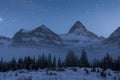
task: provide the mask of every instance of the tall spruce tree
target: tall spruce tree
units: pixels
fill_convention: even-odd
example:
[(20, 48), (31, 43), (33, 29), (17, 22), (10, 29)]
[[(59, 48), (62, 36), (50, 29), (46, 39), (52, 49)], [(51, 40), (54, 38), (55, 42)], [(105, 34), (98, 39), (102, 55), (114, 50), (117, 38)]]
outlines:
[(47, 63), (48, 61), (48, 67), (52, 67), (52, 58), (50, 53), (48, 56), (48, 57), (47, 61), (48, 59)]
[(111, 56), (110, 56), (108, 52), (107, 54), (103, 59), (101, 63), (102, 64), (102, 68), (106, 69), (110, 68), (108, 69), (111, 69), (113, 65), (113, 61)]
[(57, 67), (62, 67), (62, 62), (60, 56), (57, 63)]
[(66, 54), (65, 66), (68, 67), (76, 67), (77, 65), (77, 60), (75, 54), (72, 50), (69, 50), (67, 56)]
[(17, 63), (15, 57), (13, 57), (9, 64), (11, 65), (9, 65), (11, 69), (12, 70), (14, 71), (17, 70)]
[(22, 58), (19, 58), (18, 62), (17, 63), (17, 68), (19, 69), (23, 69), (24, 67), (24, 63), (22, 62), (24, 62)]
[(90, 66), (88, 61), (87, 54), (84, 48), (82, 51), (82, 54), (79, 61), (80, 65), (78, 66), (83, 67), (89, 67)]
[(54, 56), (52, 66), (53, 64), (54, 69), (56, 66), (56, 57)]

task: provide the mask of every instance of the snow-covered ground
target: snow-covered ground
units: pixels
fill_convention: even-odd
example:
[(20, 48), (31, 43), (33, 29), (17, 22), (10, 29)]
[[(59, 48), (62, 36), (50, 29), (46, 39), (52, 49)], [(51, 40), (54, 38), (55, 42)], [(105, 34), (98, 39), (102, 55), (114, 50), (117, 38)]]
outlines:
[[(64, 70), (66, 71), (60, 71), (54, 70), (54, 71), (52, 70), (48, 72), (49, 73), (48, 76), (46, 71), (46, 70), (31, 71), (27, 71), (25, 70), (12, 72), (10, 71), (11, 72), (0, 73), (0, 80), (120, 80), (120, 72), (116, 72), (109, 70), (105, 71), (106, 75), (106, 77), (101, 77), (101, 72), (102, 70), (98, 68), (96, 68), (96, 72), (91, 72), (92, 69), (90, 68), (88, 68), (85, 70), (85, 68), (68, 68), (66, 69)], [(87, 69), (88, 73), (86, 73), (86, 72)]]

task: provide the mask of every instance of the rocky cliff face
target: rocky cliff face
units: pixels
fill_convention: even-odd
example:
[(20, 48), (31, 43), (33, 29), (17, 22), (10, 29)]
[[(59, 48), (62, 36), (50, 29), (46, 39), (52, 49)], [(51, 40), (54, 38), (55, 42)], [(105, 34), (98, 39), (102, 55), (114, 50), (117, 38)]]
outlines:
[(58, 44), (56, 43), (62, 41), (61, 37), (48, 28), (44, 25), (41, 25), (41, 26), (31, 31), (25, 31), (22, 29), (19, 31), (14, 35), (12, 44), (15, 45), (53, 45)]

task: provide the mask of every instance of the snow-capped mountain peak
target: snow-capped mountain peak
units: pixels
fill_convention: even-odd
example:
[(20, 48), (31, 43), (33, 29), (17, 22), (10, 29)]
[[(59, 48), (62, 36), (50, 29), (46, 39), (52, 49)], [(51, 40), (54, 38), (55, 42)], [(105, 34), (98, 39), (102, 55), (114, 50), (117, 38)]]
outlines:
[(17, 32), (14, 36), (13, 39), (13, 43), (11, 44), (16, 45), (51, 45), (58, 44), (55, 42), (59, 41), (57, 42), (62, 41), (61, 37), (48, 28), (44, 25), (40, 25), (42, 26), (36, 28), (33, 30), (29, 31), (25, 31), (22, 29)]
[(44, 32), (48, 31), (52, 31), (44, 25), (43, 24), (32, 31), (36, 32), (40, 32), (43, 31), (41, 32), (46, 31)]
[(119, 43), (120, 45), (120, 27), (118, 27), (108, 38), (106, 41), (108, 43)]
[(80, 21), (76, 21), (75, 23), (70, 30), (68, 34), (80, 35), (85, 36), (91, 38), (98, 39), (99, 37), (95, 34), (92, 32), (91, 32), (88, 30), (86, 28)]
[(76, 22), (72, 27), (69, 32), (70, 33), (80, 34), (86, 32), (87, 30), (85, 27), (80, 21), (76, 21)]

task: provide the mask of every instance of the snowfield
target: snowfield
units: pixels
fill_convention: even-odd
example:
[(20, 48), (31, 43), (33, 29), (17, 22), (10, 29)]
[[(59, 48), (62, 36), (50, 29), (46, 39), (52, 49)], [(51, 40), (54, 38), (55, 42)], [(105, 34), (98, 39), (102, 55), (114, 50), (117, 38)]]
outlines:
[(85, 68), (87, 69), (83, 68), (69, 68), (65, 69), (65, 71), (52, 70), (48, 71), (48, 75), (47, 72), (44, 68), (44, 70), (33, 71), (29, 71), (23, 70), (12, 72), (13, 71), (2, 73), (0, 73), (0, 80), (120, 80), (120, 72), (110, 71), (112, 70), (107, 70), (105, 71), (106, 75), (105, 77), (101, 77), (101, 74), (102, 70), (98, 68), (97, 67), (95, 72), (93, 72), (91, 68)]

